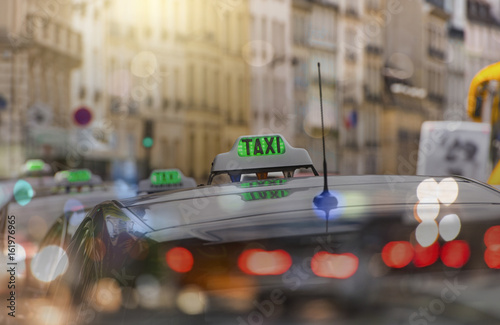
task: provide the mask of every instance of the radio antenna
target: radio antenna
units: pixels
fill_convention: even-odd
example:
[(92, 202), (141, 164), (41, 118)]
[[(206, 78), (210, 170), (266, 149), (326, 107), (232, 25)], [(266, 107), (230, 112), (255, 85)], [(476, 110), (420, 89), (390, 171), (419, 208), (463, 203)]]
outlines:
[(317, 63), (318, 69), (319, 86), (320, 102), (321, 117), (322, 135), (322, 139), (323, 161), (324, 183), (324, 192), (328, 192), (327, 168), (325, 142), (325, 138), (324, 117), (323, 109), (322, 96), (322, 92), (321, 75), (320, 64), (319, 62)]
[(326, 154), (325, 135), (324, 118), (323, 109), (322, 96), (321, 73), (320, 64), (319, 61), (317, 65), (318, 67), (319, 91), (320, 97), (321, 120), (322, 132), (323, 158), (323, 163), (324, 185), (323, 192), (314, 198), (313, 202), (316, 207), (320, 210), (325, 211), (326, 225), (326, 233), (328, 233), (328, 227), (330, 211), (336, 209), (338, 205), (338, 201), (336, 197), (330, 193), (328, 186), (327, 169)]

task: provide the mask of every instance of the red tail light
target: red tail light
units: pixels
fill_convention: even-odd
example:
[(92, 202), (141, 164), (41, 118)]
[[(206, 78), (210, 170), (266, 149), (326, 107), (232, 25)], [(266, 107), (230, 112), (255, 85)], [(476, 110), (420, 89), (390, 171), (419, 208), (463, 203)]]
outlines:
[(441, 252), (441, 259), (444, 264), (449, 267), (455, 268), (459, 268), (465, 265), (469, 259), (470, 255), (470, 249), (468, 243), (464, 241), (460, 240), (456, 240), (447, 243), (443, 245)]
[(494, 226), (489, 228), (486, 232), (484, 236), (484, 242), (487, 247), (500, 244), (500, 226)]
[(384, 262), (388, 267), (395, 268), (402, 268), (408, 265), (412, 260), (414, 256), (414, 250), (412, 246), (409, 242), (405, 241), (393, 241), (395, 242), (390, 242), (385, 245), (382, 251), (382, 258)]
[(438, 260), (439, 256), (439, 244), (436, 242), (430, 246), (426, 247), (422, 247), (421, 245), (417, 244), (414, 246), (414, 250), (415, 254), (413, 260), (414, 265), (418, 267), (424, 267), (429, 266), (433, 264)]
[(188, 249), (181, 247), (176, 247), (169, 250), (166, 255), (166, 260), (169, 267), (176, 272), (180, 273), (184, 273), (189, 272), (192, 268), (194, 261), (193, 257), (191, 253)]
[(292, 265), (292, 260), (289, 254), (285, 250), (266, 251), (262, 249), (248, 249), (241, 254), (238, 260), (238, 266), (244, 273), (252, 275), (277, 275), (285, 273)]
[(358, 268), (359, 263), (359, 259), (355, 255), (350, 253), (340, 254), (331, 254), (327, 252), (323, 251), (315, 254), (312, 259), (311, 264), (311, 268), (314, 274), (321, 277), (333, 278), (342, 279), (346, 279), (354, 275)]
[(484, 259), (488, 267), (495, 269), (500, 269), (500, 226), (494, 226), (489, 228), (486, 232), (484, 236), (484, 242), (487, 248), (484, 255)]

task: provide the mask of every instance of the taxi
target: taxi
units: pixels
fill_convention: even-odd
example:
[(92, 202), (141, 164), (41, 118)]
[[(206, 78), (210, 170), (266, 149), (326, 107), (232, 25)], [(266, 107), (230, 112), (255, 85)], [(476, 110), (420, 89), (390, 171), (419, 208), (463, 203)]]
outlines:
[(160, 192), (197, 187), (196, 182), (193, 178), (187, 177), (178, 169), (156, 169), (158, 170), (153, 170), (149, 178), (140, 181), (138, 185), (137, 195), (146, 194), (150, 194)]
[[(58, 270), (50, 268), (57, 263), (52, 260), (54, 252), (58, 252), (64, 248), (90, 208), (103, 201), (118, 198), (115, 189), (104, 184), (99, 176), (93, 174), (87, 169), (60, 171), (52, 176), (51, 183), (45, 182), (43, 187), (32, 186), (26, 179), (22, 179), (2, 185), (0, 189), (3, 193), (0, 198), (4, 203), (0, 209), (0, 259), (6, 263), (6, 259), (16, 264), (16, 272), (18, 288), (17, 294), (27, 294), (22, 297), (23, 304), (27, 303), (32, 294), (46, 288), (46, 284)], [(4, 294), (7, 287), (1, 287), (0, 294)], [(4, 272), (0, 276), (1, 281), (8, 274)], [(30, 308), (26, 308), (19, 314), (24, 314)]]
[[(83, 220), (58, 265), (62, 275), (52, 282), (51, 293), (56, 299), (61, 292), (71, 292), (71, 300), (58, 300), (69, 319), (77, 322), (135, 324), (141, 322), (193, 324), (328, 324), (500, 324), (500, 312), (497, 305), (500, 290), (500, 192), (485, 184), (462, 177), (399, 176), (395, 175), (357, 176), (293, 177), (297, 169), (310, 169), (317, 174), (306, 151), (292, 147), (279, 135), (240, 137), (229, 152), (215, 156), (207, 184), (219, 175), (228, 174), (231, 180), (228, 184), (202, 186), (162, 195), (157, 194), (122, 200), (111, 200), (97, 205)], [(258, 180), (241, 181), (241, 175), (257, 174)], [(267, 178), (269, 172), (282, 172), (283, 178)]]

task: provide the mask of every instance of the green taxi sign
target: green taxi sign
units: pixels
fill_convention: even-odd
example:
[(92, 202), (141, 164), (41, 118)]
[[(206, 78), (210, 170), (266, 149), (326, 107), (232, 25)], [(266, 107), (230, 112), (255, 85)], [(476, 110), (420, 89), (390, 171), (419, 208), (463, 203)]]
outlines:
[(39, 159), (31, 159), (26, 162), (26, 167), (27, 171), (32, 172), (44, 171), (43, 170), (45, 165), (44, 161), (43, 161)]
[(92, 177), (92, 173), (88, 170), (84, 169), (80, 170), (76, 170), (66, 171), (67, 173), (66, 175), (68, 182), (72, 183), (79, 182), (88, 182), (90, 181)]
[(54, 178), (59, 187), (60, 186), (66, 187), (66, 190), (69, 191), (71, 187), (91, 186), (89, 187), (97, 186), (102, 184), (102, 179), (97, 175), (93, 175), (89, 169), (76, 169), (74, 170), (66, 170), (57, 172), (54, 177)]
[(138, 185), (137, 194), (149, 194), (153, 193), (186, 188), (193, 188), (197, 186), (196, 182), (193, 178), (184, 176), (182, 172), (178, 169), (163, 169), (159, 170), (153, 170), (149, 178), (141, 180)]
[(244, 193), (241, 194), (241, 198), (246, 202), (253, 201), (261, 200), (276, 199), (286, 197), (291, 193), (287, 190), (268, 190), (264, 191), (260, 191)]
[(151, 183), (153, 185), (173, 185), (180, 184), (182, 181), (182, 174), (177, 170), (156, 170), (158, 171), (153, 171), (150, 177)]
[(259, 136), (257, 137), (241, 137), (238, 142), (238, 146), (237, 150), (240, 157), (266, 156), (273, 155), (280, 155), (285, 154), (286, 149), (284, 142), (280, 136)]
[(256, 173), (259, 179), (267, 178), (268, 173), (277, 172), (283, 172), (285, 177), (293, 177), (293, 173), (296, 169), (305, 168), (311, 168), (314, 174), (318, 174), (307, 151), (301, 148), (295, 148), (290, 145), (282, 135), (278, 134), (272, 134), (268, 135), (256, 135), (242, 136), (238, 138), (229, 152), (218, 154), (213, 161), (210, 175), (207, 184), (211, 184), (215, 176), (222, 174), (228, 174), (233, 182), (240, 182), (242, 175)]

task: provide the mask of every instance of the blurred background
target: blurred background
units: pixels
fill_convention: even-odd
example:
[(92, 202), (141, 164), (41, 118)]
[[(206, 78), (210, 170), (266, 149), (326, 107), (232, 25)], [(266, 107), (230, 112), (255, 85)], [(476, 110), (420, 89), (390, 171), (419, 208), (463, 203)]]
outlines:
[(427, 120), (466, 120), (466, 101), (469, 84), (476, 72), (500, 59), (500, 0), (490, 0), (140, 0), (1, 0), (0, 8), (0, 178), (16, 177), (26, 159), (41, 158), (55, 169), (87, 168), (106, 179), (122, 179), (130, 183), (146, 177), (152, 169), (176, 167), (204, 184), (215, 154), (229, 150), (238, 135), (282, 133), (293, 146), (307, 148), (317, 168), (321, 170), (321, 127), (317, 62), (321, 64), (329, 173), (350, 174), (415, 174), (421, 124)]

